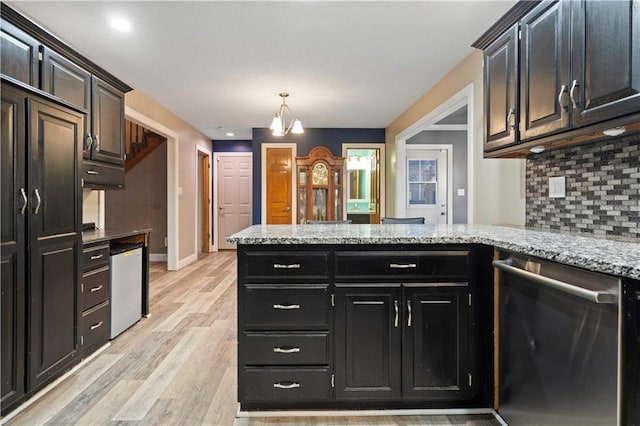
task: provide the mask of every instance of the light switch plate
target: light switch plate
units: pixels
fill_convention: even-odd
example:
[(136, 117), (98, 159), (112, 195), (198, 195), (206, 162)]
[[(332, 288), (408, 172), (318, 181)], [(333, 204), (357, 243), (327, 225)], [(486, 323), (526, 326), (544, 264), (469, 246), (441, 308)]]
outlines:
[(457, 191), (457, 196), (465, 196), (465, 189), (463, 188), (458, 188)]
[(549, 198), (564, 198), (566, 191), (565, 176), (561, 176), (557, 177), (549, 177)]

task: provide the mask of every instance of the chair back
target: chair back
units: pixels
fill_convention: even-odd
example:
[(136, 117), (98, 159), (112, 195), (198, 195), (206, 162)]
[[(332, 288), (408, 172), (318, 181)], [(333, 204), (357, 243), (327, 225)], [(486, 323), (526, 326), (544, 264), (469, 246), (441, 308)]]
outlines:
[(384, 224), (424, 224), (425, 222), (425, 218), (423, 217), (398, 218), (389, 217), (385, 217), (381, 219), (381, 223)]
[(326, 221), (313, 220), (309, 220), (308, 219), (307, 224), (351, 224), (352, 222), (350, 219), (348, 220)]

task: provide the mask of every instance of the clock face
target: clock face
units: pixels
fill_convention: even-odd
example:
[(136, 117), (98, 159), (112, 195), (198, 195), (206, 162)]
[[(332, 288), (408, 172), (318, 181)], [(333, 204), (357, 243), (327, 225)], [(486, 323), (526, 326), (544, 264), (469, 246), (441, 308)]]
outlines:
[(326, 165), (322, 163), (318, 163), (313, 167), (312, 174), (312, 185), (328, 185), (328, 170)]

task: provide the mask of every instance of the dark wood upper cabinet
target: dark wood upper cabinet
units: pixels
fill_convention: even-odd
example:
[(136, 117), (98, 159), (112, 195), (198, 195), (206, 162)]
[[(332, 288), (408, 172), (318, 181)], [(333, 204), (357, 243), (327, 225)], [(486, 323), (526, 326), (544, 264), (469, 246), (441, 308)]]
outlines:
[(518, 61), (518, 25), (516, 24), (491, 44), (484, 52), (484, 57), (485, 129), (484, 150), (489, 151), (516, 143), (517, 139), (517, 122), (519, 110), (518, 102), (519, 96), (517, 91)]
[(39, 87), (39, 42), (34, 38), (10, 23), (4, 20), (0, 21), (0, 66), (2, 74), (6, 75), (30, 86)]
[(124, 94), (118, 89), (106, 82), (94, 76), (92, 80), (92, 125), (93, 133), (92, 160), (119, 165), (124, 165), (125, 155), (124, 132)]
[(26, 276), (25, 265), (27, 253), (26, 236), (26, 218), (27, 211), (24, 136), (25, 138), (25, 96), (9, 87), (2, 86), (1, 98), (0, 146), (1, 174), (0, 188), (2, 213), (0, 217), (1, 224), (0, 247), (1, 256), (0, 261), (1, 284), (0, 303), (0, 332), (1, 362), (0, 380), (1, 382), (0, 405), (4, 416), (6, 407), (10, 407), (18, 403), (25, 394), (25, 366), (26, 348), (25, 344), (26, 314)]
[(569, 58), (570, 4), (556, 0), (543, 2), (521, 20), (521, 73), (520, 86), (521, 94), (520, 135), (521, 141), (569, 128), (570, 87), (569, 72)]
[(640, 0), (627, 1), (590, 1), (570, 2), (573, 8), (572, 61), (572, 69), (571, 96), (573, 104), (573, 116), (575, 125), (581, 126), (640, 111)]
[(464, 285), (417, 287), (405, 287), (405, 307), (403, 345), (403, 394), (405, 398), (434, 400), (441, 399), (450, 401), (469, 399), (473, 382), (470, 366), (472, 356), (469, 341), (469, 306), (468, 287)]

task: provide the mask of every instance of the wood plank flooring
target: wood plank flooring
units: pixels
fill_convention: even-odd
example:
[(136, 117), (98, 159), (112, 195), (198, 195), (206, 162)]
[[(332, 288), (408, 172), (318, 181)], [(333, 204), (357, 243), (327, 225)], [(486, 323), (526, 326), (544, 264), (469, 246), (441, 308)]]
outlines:
[(166, 272), (166, 263), (152, 263), (150, 273), (150, 318), (145, 318), (112, 341), (111, 346), (49, 393), (9, 421), (7, 425), (211, 425), (236, 426), (288, 425), (500, 425), (492, 416), (432, 416), (235, 418), (237, 408), (236, 269), (236, 251), (224, 251), (201, 256), (198, 261), (178, 271)]

